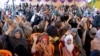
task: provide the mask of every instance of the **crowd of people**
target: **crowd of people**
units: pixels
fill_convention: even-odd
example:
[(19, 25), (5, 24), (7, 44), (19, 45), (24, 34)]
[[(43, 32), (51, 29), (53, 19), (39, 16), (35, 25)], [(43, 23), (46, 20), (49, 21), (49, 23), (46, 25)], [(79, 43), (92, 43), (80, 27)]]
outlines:
[(58, 7), (51, 5), (33, 5), (25, 3), (24, 4), (16, 6), (15, 7), (15, 15), (13, 18), (11, 7), (8, 6), (6, 9), (0, 11), (1, 16), (0, 21), (0, 49), (2, 49), (9, 50), (12, 54), (14, 56), (100, 56), (100, 20), (100, 12), (98, 9), (96, 12), (94, 8), (91, 9), (87, 6), (82, 7), (78, 7), (75, 5), (70, 6), (66, 5), (62, 5)]

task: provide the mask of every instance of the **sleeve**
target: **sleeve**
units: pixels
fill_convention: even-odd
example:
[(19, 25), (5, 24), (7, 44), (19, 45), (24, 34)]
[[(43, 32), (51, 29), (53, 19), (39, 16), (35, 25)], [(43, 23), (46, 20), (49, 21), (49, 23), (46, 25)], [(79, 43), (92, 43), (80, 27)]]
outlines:
[(92, 22), (93, 26), (93, 27), (97, 27), (97, 20), (98, 22), (97, 17), (96, 15), (94, 18), (93, 24)]
[(8, 37), (10, 36), (3, 34), (2, 37), (2, 44), (4, 49), (9, 47), (7, 47), (9, 42), (9, 41)]
[(34, 14), (31, 19), (31, 22), (34, 22), (35, 18), (35, 14)]
[(6, 38), (10, 36), (3, 34), (2, 37), (2, 41), (5, 42), (6, 42), (8, 38)]

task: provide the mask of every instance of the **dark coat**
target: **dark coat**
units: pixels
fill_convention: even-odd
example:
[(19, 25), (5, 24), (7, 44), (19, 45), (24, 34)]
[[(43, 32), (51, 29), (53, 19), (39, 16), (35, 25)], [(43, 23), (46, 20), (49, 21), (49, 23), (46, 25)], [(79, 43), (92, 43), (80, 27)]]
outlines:
[(100, 15), (96, 15), (93, 22), (93, 26), (96, 27), (100, 27)]
[(20, 32), (21, 36), (20, 38), (15, 38), (13, 35), (14, 34), (15, 36), (15, 33), (20, 31), (19, 29), (17, 30), (15, 30), (12, 35), (12, 36), (9, 36), (5, 34), (3, 34), (2, 38), (3, 46), (4, 48), (9, 50), (12, 51), (13, 51), (14, 48), (18, 45), (23, 45), (27, 50), (28, 48), (28, 43), (26, 39), (24, 38), (23, 37), (21, 32)]

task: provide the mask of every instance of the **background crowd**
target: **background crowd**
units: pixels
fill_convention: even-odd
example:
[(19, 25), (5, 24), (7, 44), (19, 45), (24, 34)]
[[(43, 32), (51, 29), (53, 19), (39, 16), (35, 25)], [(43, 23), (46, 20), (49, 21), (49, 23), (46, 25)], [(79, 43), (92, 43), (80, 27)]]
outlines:
[(16, 6), (15, 7), (15, 15), (16, 16), (12, 17), (12, 10), (10, 6), (9, 6), (5, 9), (1, 9), (0, 12), (1, 16), (0, 14), (0, 49), (9, 50), (12, 54), (14, 56), (100, 56), (100, 20), (100, 10), (95, 10), (94, 8), (90, 9), (88, 6), (80, 7), (80, 8), (75, 5), (70, 6), (66, 5), (62, 5), (57, 8), (56, 6), (50, 5), (33, 5), (25, 3), (24, 4)]

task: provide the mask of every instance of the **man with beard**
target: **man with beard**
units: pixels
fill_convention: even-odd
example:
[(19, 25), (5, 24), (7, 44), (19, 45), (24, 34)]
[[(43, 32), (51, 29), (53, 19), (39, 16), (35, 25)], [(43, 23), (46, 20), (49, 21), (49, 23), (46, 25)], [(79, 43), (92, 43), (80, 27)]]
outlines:
[(74, 44), (73, 43), (73, 36), (69, 34), (70, 35), (65, 36), (63, 40), (63, 41), (62, 45), (63, 43), (61, 50), (61, 56), (78, 56), (78, 52)]

